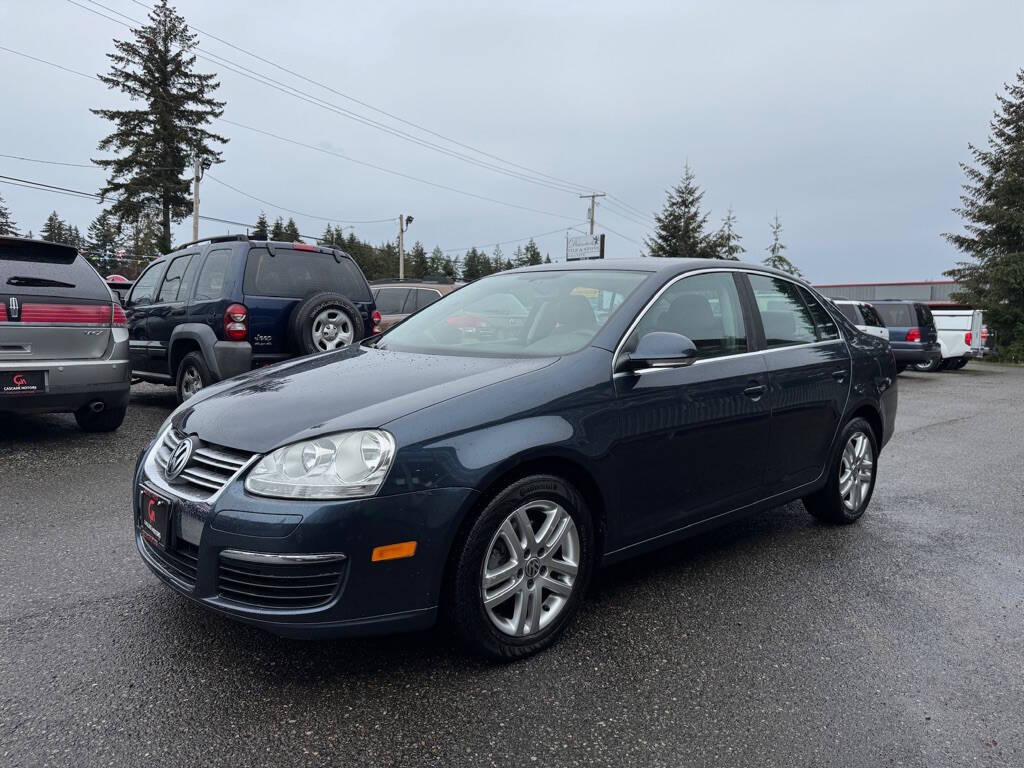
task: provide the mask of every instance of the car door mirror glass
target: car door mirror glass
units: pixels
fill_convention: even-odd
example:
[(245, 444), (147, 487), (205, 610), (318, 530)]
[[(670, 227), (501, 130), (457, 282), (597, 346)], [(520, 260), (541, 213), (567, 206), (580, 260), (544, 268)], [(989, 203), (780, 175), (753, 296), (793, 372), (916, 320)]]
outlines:
[(636, 349), (624, 357), (624, 369), (635, 370), (646, 368), (671, 367), (680, 367), (692, 364), (697, 358), (697, 348), (689, 338), (681, 334), (662, 331), (652, 331), (639, 338)]

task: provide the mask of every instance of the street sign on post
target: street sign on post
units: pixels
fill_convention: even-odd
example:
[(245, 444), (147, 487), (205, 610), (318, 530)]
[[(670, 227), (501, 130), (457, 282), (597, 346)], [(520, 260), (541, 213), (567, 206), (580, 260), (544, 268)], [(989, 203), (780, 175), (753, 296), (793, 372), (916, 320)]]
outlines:
[(598, 235), (587, 235), (567, 238), (566, 245), (566, 261), (600, 259), (604, 258), (605, 242), (605, 234)]

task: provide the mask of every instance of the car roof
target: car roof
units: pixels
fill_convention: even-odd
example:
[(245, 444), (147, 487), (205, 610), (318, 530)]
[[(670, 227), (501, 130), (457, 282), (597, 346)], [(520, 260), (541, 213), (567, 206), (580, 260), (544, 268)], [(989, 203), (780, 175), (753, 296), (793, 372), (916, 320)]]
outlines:
[(552, 263), (518, 268), (494, 274), (505, 274), (535, 271), (599, 270), (628, 271), (639, 271), (662, 274), (668, 276), (697, 270), (712, 269), (727, 269), (759, 272), (789, 279), (808, 285), (802, 278), (763, 265), (731, 260), (692, 258), (650, 257), (628, 257)]
[(327, 254), (335, 254), (354, 261), (350, 254), (341, 249), (328, 246), (286, 241), (254, 240), (239, 236), (237, 237), (217, 237), (186, 244), (169, 253), (161, 255), (150, 262), (152, 264), (190, 252), (194, 246), (203, 247), (223, 247), (237, 244), (241, 244), (249, 248), (269, 247), (276, 250), (299, 250), (305, 252), (317, 252)]

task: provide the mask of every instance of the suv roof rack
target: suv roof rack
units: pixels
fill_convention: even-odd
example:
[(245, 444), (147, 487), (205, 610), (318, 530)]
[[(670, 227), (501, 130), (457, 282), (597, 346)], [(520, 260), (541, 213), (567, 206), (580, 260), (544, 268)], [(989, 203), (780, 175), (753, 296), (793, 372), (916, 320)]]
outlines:
[(385, 284), (418, 283), (428, 283), (450, 285), (455, 283), (455, 279), (445, 276), (431, 276), (433, 277), (414, 278), (377, 279), (368, 282), (372, 285)]
[(182, 244), (175, 249), (176, 250), (201, 243), (208, 242), (242, 241), (246, 241), (250, 239), (248, 235), (240, 234), (235, 235), (219, 235), (202, 238)]

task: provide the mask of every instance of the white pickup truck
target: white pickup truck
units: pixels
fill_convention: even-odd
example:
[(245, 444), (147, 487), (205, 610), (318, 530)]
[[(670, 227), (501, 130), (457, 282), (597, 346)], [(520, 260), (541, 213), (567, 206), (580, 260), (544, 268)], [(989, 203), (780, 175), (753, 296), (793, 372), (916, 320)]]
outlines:
[(941, 353), (941, 359), (913, 365), (915, 369), (921, 371), (936, 371), (942, 369), (958, 369), (964, 367), (971, 358), (983, 356), (984, 343), (982, 338), (983, 314), (981, 310), (963, 309), (931, 309), (936, 326)]

